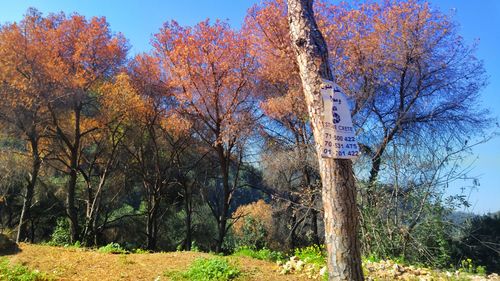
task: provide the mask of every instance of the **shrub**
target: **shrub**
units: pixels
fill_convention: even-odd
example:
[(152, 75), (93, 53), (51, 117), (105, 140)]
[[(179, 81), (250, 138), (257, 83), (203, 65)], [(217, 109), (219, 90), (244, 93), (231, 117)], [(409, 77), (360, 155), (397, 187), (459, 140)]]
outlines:
[(247, 246), (243, 246), (243, 247), (238, 248), (234, 254), (232, 255), (239, 256), (245, 256), (261, 260), (273, 261), (282, 261), (286, 258), (282, 252), (274, 251), (271, 250), (267, 248), (264, 248), (257, 250), (253, 248)]
[(239, 269), (234, 265), (230, 264), (228, 260), (224, 258), (218, 257), (213, 258), (202, 258), (195, 260), (189, 268), (182, 276), (188, 280), (199, 281), (208, 281), (215, 280), (219, 281), (232, 280), (239, 276), (241, 273)]
[(37, 281), (50, 280), (45, 275), (35, 270), (31, 270), (24, 266), (20, 265), (10, 265), (8, 260), (3, 257), (0, 261), (0, 280), (19, 281)]
[(70, 245), (71, 241), (70, 230), (69, 222), (64, 218), (60, 218), (57, 220), (57, 224), (51, 236), (51, 239), (48, 244), (54, 246), (59, 246)]
[(110, 243), (105, 246), (99, 248), (98, 251), (98, 252), (102, 253), (121, 254), (125, 254), (129, 252), (120, 246), (120, 244), (111, 242), (113, 243)]
[(296, 257), (297, 257), (301, 260), (306, 263), (315, 264), (319, 266), (325, 266), (326, 264), (326, 251), (324, 245), (320, 246), (314, 245), (312, 246), (307, 246), (309, 247), (295, 249), (294, 253)]
[(150, 251), (145, 249), (137, 248), (133, 251), (133, 253), (138, 254), (147, 254), (152, 252)]
[(242, 246), (246, 246), (257, 249), (265, 247), (268, 243), (269, 237), (272, 231), (272, 209), (270, 205), (261, 200), (247, 205), (240, 206), (233, 215), (233, 217), (238, 218), (233, 226), (233, 231), (236, 241), (236, 245), (240, 247)]
[(486, 273), (486, 268), (483, 266), (476, 266), (472, 259), (468, 258), (460, 261), (460, 266), (457, 271), (474, 274), (485, 275)]

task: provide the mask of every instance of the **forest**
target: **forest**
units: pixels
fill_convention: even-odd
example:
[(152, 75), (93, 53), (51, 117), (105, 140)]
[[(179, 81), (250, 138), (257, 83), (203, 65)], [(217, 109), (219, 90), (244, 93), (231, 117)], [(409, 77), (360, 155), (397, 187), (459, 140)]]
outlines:
[[(132, 54), (128, 40), (117, 30), (112, 30), (105, 17), (88, 17), (75, 13), (42, 13), (31, 7), (20, 22), (0, 22), (0, 232), (16, 241), (52, 245), (76, 245), (94, 248), (116, 243), (126, 250), (142, 249), (154, 252), (184, 250), (231, 254), (242, 249), (287, 252), (311, 246), (321, 249), (325, 243), (321, 183), (314, 140), (297, 61), (290, 37), (285, 0), (267, 0), (250, 8), (240, 29), (233, 28), (225, 20), (206, 20), (187, 27), (168, 20), (151, 37), (151, 52)], [(446, 191), (450, 183), (459, 179), (478, 187), (479, 180), (469, 176), (470, 167), (463, 164), (474, 147), (491, 139), (495, 120), (481, 102), (481, 92), (489, 81), (482, 61), (476, 57), (478, 44), (465, 42), (454, 18), (424, 1), (408, 0), (352, 4), (315, 1), (315, 19), (328, 47), (329, 60), (336, 82), (347, 94), (361, 155), (353, 161), (362, 256), (374, 259), (392, 259), (439, 268), (460, 267), (466, 261), (485, 268), (487, 272), (500, 272), (500, 213), (479, 216), (456, 212), (468, 206), (467, 193), (451, 195)]]

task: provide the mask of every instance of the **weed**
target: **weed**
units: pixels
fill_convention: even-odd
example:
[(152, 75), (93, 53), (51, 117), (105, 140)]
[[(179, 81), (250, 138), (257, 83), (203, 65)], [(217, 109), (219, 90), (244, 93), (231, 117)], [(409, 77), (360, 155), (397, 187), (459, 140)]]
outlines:
[(313, 245), (308, 247), (295, 249), (294, 254), (302, 261), (306, 263), (315, 264), (319, 266), (320, 267), (322, 267), (326, 265), (326, 253), (325, 248), (322, 244), (322, 246)]
[(112, 242), (113, 243), (110, 243), (105, 246), (99, 248), (98, 251), (98, 252), (102, 253), (121, 254), (125, 254), (129, 253), (129, 252), (121, 247), (120, 244)]
[(45, 275), (36, 270), (31, 270), (25, 266), (19, 265), (11, 265), (7, 259), (3, 258), (4, 259), (0, 259), (0, 280), (17, 281), (40, 281), (51, 280)]
[(138, 254), (146, 254), (151, 253), (151, 251), (139, 248), (138, 248), (134, 250), (133, 253)]
[(187, 271), (183, 272), (167, 272), (163, 275), (175, 280), (207, 281), (225, 281), (232, 280), (236, 278), (241, 275), (241, 271), (234, 265), (229, 262), (226, 258), (216, 257), (212, 258), (201, 258), (194, 261), (191, 265)]
[(238, 248), (234, 254), (232, 255), (237, 256), (245, 256), (261, 260), (271, 261), (275, 262), (276, 261), (282, 261), (285, 259), (285, 255), (282, 253), (277, 251), (273, 251), (269, 249), (265, 248), (258, 250), (255, 249), (247, 246), (243, 246), (243, 247)]

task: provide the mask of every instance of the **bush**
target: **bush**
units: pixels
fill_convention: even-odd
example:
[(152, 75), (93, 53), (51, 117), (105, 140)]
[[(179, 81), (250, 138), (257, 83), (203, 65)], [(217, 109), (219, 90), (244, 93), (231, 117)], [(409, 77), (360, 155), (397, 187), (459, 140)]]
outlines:
[(232, 255), (239, 256), (245, 256), (261, 260), (271, 261), (275, 262), (276, 261), (283, 261), (285, 258), (284, 254), (280, 252), (271, 250), (266, 248), (263, 248), (259, 250), (257, 250), (253, 248), (245, 246), (238, 248), (234, 254)]
[(241, 273), (239, 269), (235, 266), (229, 263), (227, 259), (219, 257), (213, 258), (202, 258), (195, 260), (189, 268), (182, 276), (188, 280), (199, 281), (208, 281), (215, 280), (219, 281), (232, 280), (239, 276)]
[(320, 246), (314, 245), (308, 247), (295, 249), (294, 253), (296, 257), (297, 257), (302, 261), (309, 264), (315, 264), (321, 267), (326, 265), (326, 250), (324, 246)]
[(70, 227), (69, 222), (65, 219), (67, 218), (60, 218), (57, 220), (57, 224), (51, 236), (51, 239), (48, 244), (54, 246), (61, 246), (70, 245), (71, 241), (70, 231)]
[(10, 265), (8, 259), (2, 258), (4, 259), (0, 259), (0, 280), (19, 281), (35, 281), (50, 280), (45, 275), (37, 271), (33, 271), (24, 266), (20, 265)]
[(233, 224), (233, 231), (235, 239), (235, 243), (237, 247), (247, 246), (255, 249), (259, 249), (263, 248), (269, 244), (270, 235), (272, 231), (272, 209), (270, 205), (261, 200), (247, 205), (240, 206), (234, 213), (233, 217), (240, 218)]
[(486, 273), (486, 268), (483, 266), (476, 266), (472, 259), (469, 258), (465, 259), (460, 262), (460, 266), (457, 271), (474, 274), (485, 275)]
[(129, 252), (120, 246), (120, 244), (111, 242), (113, 243), (110, 243), (105, 246), (99, 248), (98, 251), (98, 252), (102, 253), (121, 254), (125, 254)]
[(152, 252), (149, 250), (139, 248), (135, 248), (137, 249), (133, 250), (133, 253), (138, 254), (147, 254)]

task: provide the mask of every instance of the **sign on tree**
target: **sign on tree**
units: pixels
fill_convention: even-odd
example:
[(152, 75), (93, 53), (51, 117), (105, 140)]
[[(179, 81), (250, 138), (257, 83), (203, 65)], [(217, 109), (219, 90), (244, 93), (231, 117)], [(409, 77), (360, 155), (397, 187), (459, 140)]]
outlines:
[(355, 133), (349, 108), (346, 95), (345, 95), (340, 87), (331, 81), (325, 80), (324, 81), (321, 91), (324, 106), (323, 119), (323, 134), (322, 153), (322, 157), (326, 158), (345, 159), (351, 159), (357, 157), (359, 153), (359, 147), (355, 137)]

